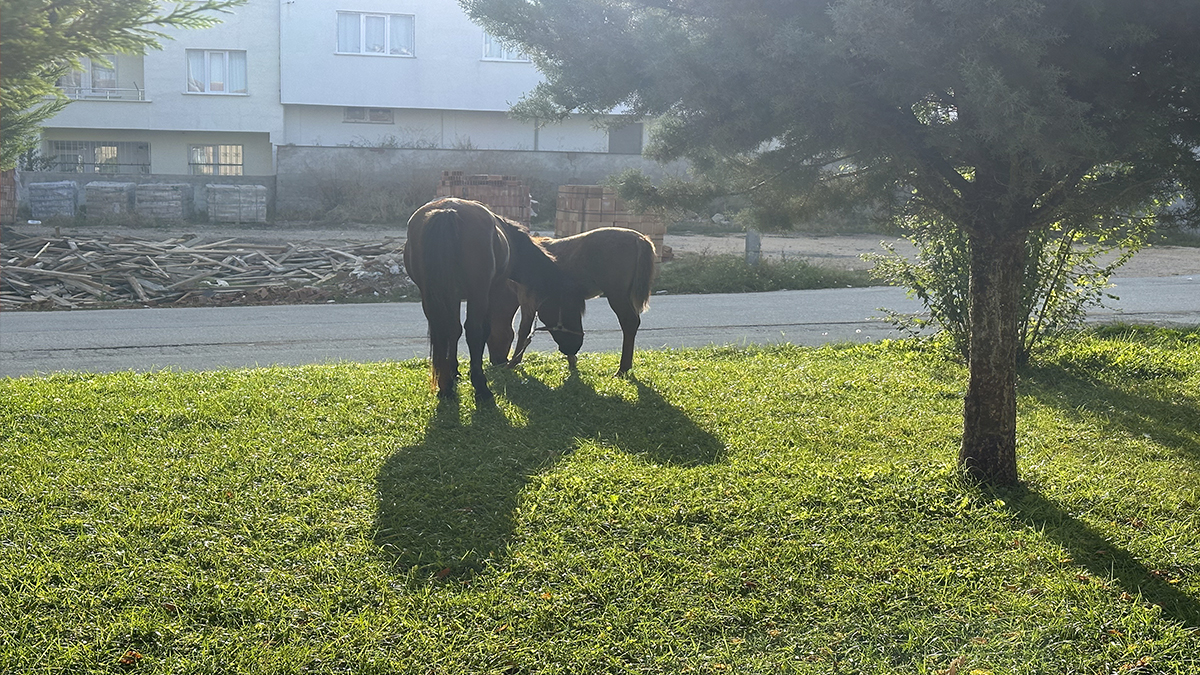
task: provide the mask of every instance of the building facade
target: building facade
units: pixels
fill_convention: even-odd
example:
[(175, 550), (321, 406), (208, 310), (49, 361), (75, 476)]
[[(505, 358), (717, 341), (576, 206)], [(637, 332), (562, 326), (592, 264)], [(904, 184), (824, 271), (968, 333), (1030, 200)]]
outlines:
[(274, 176), (277, 169), (277, 148), (284, 146), (497, 150), (640, 154), (644, 131), (639, 123), (610, 133), (582, 118), (542, 126), (509, 118), (508, 109), (540, 81), (540, 74), (526, 58), (490, 37), (467, 17), (455, 0), (250, 0), (209, 30), (166, 30), (172, 38), (144, 56), (114, 55), (60, 80), (59, 87), (75, 101), (49, 122), (43, 132), (42, 169), (55, 172), (235, 176)]

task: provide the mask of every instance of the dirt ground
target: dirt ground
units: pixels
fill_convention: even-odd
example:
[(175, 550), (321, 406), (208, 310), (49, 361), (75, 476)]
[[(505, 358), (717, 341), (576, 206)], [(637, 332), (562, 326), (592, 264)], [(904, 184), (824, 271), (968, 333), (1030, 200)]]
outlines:
[[(274, 243), (320, 242), (335, 247), (340, 242), (368, 242), (404, 237), (403, 228), (309, 227), (291, 225), (286, 227), (261, 226), (252, 228), (244, 226), (183, 225), (175, 228), (130, 228), (116, 227), (60, 228), (58, 233), (82, 236), (111, 235), (145, 239), (168, 238), (185, 234), (203, 235), (214, 240), (233, 237), (249, 242)], [(906, 240), (871, 234), (829, 235), (790, 234), (786, 235), (763, 235), (762, 254), (769, 258), (804, 258), (814, 264), (845, 269), (868, 269), (871, 265), (860, 258), (863, 253), (884, 251), (881, 241), (891, 242), (899, 253), (912, 254), (913, 248)], [(1118, 277), (1157, 277), (1200, 274), (1200, 247), (1154, 245), (1141, 250), (1117, 272)], [(745, 251), (744, 235), (739, 234), (717, 235), (668, 234), (663, 242), (676, 253), (740, 253)], [(26, 234), (52, 236), (57, 228), (44, 225), (17, 225), (14, 229)]]

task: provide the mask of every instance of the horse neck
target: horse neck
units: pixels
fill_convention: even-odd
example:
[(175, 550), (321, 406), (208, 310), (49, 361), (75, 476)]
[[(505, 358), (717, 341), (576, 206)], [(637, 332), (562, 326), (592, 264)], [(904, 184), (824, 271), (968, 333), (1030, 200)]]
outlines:
[(564, 284), (564, 275), (552, 256), (524, 230), (506, 223), (506, 231), (510, 244), (511, 257), (509, 277), (529, 288), (538, 296), (547, 297), (559, 294)]

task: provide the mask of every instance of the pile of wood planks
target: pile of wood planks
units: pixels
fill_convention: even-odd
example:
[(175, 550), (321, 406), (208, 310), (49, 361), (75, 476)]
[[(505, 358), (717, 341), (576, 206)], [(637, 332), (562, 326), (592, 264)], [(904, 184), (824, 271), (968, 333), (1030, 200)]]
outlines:
[(6, 229), (0, 249), (0, 311), (27, 309), (63, 309), (132, 306), (169, 306), (301, 303), (351, 299), (402, 299), (419, 296), (404, 272), (402, 262), (403, 239), (389, 239), (381, 242), (328, 245), (309, 243), (256, 244), (232, 238), (207, 241), (205, 236), (185, 236), (162, 239), (118, 237), (28, 236)]

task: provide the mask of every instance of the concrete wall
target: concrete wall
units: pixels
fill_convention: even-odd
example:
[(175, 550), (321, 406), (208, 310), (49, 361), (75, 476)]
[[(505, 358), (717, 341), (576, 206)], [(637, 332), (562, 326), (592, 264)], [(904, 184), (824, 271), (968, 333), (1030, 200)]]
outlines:
[(485, 149), (605, 152), (608, 145), (607, 130), (597, 128), (585, 117), (573, 117), (561, 123), (547, 124), (536, 129), (533, 123), (514, 120), (503, 112), (436, 110), (392, 109), (393, 119), (391, 123), (345, 122), (343, 107), (308, 105), (285, 105), (285, 144), (301, 146), (336, 146), (385, 147), (419, 149)]
[(596, 184), (629, 168), (638, 168), (652, 177), (686, 174), (686, 166), (681, 163), (663, 166), (639, 156), (592, 152), (563, 152), (494, 150), (409, 149), (402, 148), (278, 146), (276, 176), (202, 176), (171, 174), (147, 175), (19, 171), (18, 176), (18, 201), (27, 207), (29, 182), (76, 181), (80, 206), (84, 205), (85, 185), (93, 181), (144, 183), (187, 183), (194, 187), (194, 207), (199, 214), (207, 211), (207, 184), (265, 185), (269, 192), (269, 219), (316, 219), (338, 210), (344, 218), (376, 222), (393, 222), (407, 217), (411, 210), (433, 198), (443, 171), (462, 171), (468, 174), (497, 174), (518, 176), (528, 182), (543, 218), (552, 213), (560, 184)]
[(628, 168), (637, 168), (653, 177), (685, 174), (686, 166), (681, 163), (664, 166), (639, 156), (580, 152), (541, 152), (502, 150), (471, 150), (282, 146), (277, 149), (277, 213), (280, 218), (314, 217), (340, 206), (353, 206), (355, 202), (387, 198), (405, 202), (413, 208), (433, 198), (443, 171), (462, 171), (468, 174), (497, 174), (518, 176), (528, 181), (534, 198), (540, 202), (543, 215), (553, 210), (559, 184), (595, 184)]

